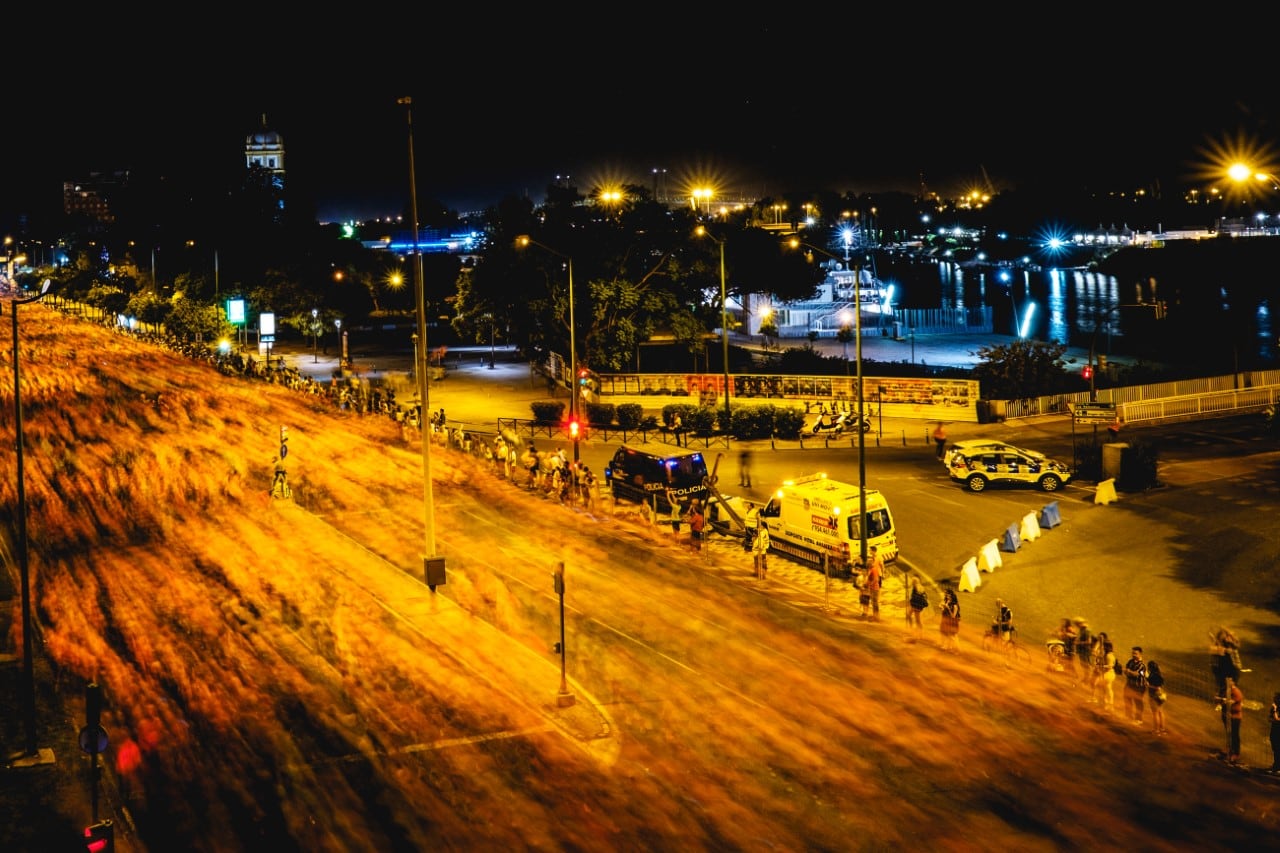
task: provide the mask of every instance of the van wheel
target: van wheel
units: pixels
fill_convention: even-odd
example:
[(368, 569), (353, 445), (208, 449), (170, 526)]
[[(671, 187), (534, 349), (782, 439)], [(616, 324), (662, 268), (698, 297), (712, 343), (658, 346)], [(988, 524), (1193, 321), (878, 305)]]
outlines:
[(1061, 481), (1056, 475), (1048, 474), (1043, 477), (1040, 481), (1040, 486), (1043, 491), (1048, 492), (1053, 492), (1058, 490), (1061, 486)]
[(976, 493), (981, 492), (987, 487), (987, 481), (985, 477), (979, 474), (974, 474), (967, 479), (966, 484), (969, 490)]

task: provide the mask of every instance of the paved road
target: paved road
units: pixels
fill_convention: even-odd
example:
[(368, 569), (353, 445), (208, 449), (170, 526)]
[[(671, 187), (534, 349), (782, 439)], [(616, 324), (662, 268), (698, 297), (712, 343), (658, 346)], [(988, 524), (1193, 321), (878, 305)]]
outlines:
[[(1169, 714), (1202, 716), (1206, 748), (1220, 744), (1223, 730), (1211, 707), (1207, 662), (1208, 632), (1218, 624), (1229, 624), (1243, 637), (1245, 665), (1255, 670), (1241, 683), (1248, 698), (1265, 702), (1280, 688), (1280, 619), (1275, 611), (1280, 585), (1271, 578), (1280, 531), (1274, 508), (1280, 497), (1280, 451), (1245, 420), (1233, 429), (1226, 420), (1128, 430), (1123, 438), (1156, 440), (1161, 447), (1161, 487), (1142, 494), (1120, 494), (1116, 503), (1098, 504), (1093, 484), (1080, 484), (1059, 496), (1062, 523), (1003, 557), (1003, 565), (982, 576), (983, 587), (962, 599), (968, 624), (983, 625), (997, 595), (1015, 603), (1024, 638), (1038, 655), (1043, 636), (1061, 617), (1085, 615), (1094, 629), (1109, 632), (1123, 660), (1131, 645), (1140, 645), (1169, 672), (1175, 697)], [(429, 409), (445, 408), (449, 421), (491, 432), (498, 417), (529, 418), (531, 402), (548, 398), (544, 381), (527, 365), (500, 351), (491, 368), (487, 349), (449, 351), (447, 376), (429, 385)], [(1091, 440), (1089, 428), (1072, 429), (1070, 418), (1056, 416), (995, 424), (957, 423), (950, 426), (951, 440), (976, 437), (997, 438), (1068, 457), (1075, 441)], [(411, 352), (400, 357), (354, 354), (357, 375), (393, 379), (409, 391)], [(881, 442), (928, 446), (926, 423), (885, 418)], [(1246, 719), (1246, 763), (1270, 762), (1264, 714), (1258, 712)], [(327, 380), (336, 366), (334, 358), (285, 351), (279, 353), (301, 370)], [(614, 446), (588, 441), (581, 451), (590, 466), (601, 466)], [(970, 532), (974, 556), (992, 535), (989, 528)], [(976, 342), (952, 339), (948, 351), (953, 359)], [(795, 577), (825, 586), (821, 574), (798, 572)], [(944, 566), (932, 574), (944, 581), (960, 567)], [(957, 490), (947, 500), (984, 500)], [(1003, 530), (1006, 519), (993, 517), (992, 524)]]

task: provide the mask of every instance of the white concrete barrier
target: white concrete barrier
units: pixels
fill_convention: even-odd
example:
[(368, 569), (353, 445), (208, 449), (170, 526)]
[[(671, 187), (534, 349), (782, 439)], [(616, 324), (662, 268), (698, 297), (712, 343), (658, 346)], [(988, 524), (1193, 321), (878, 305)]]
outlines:
[(1109, 478), (1098, 483), (1095, 495), (1095, 504), (1106, 505), (1117, 500), (1117, 496), (1115, 488), (1115, 478)]
[(976, 562), (981, 570), (989, 573), (994, 571), (995, 568), (1002, 566), (1002, 558), (999, 548), (998, 540), (993, 539), (980, 549), (979, 555)]
[(1023, 541), (1033, 541), (1041, 536), (1041, 530), (1035, 513), (1028, 513), (1022, 518), (1020, 536)]
[(982, 583), (981, 579), (978, 573), (976, 558), (971, 557), (962, 567), (959, 584), (959, 592), (974, 592)]

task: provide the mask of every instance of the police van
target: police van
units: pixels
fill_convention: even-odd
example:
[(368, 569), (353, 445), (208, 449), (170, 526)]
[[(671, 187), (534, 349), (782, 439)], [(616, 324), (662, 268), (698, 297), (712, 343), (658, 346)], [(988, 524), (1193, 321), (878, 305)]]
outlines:
[(708, 470), (702, 452), (684, 449), (656, 452), (623, 444), (605, 468), (605, 480), (615, 499), (646, 504), (660, 513), (670, 513), (669, 492), (682, 505), (696, 498), (706, 503), (708, 496)]

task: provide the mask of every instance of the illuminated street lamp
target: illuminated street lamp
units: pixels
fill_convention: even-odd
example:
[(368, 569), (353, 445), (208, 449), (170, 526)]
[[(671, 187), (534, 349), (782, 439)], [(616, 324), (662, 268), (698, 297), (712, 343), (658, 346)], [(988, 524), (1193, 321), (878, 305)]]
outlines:
[(318, 336), (319, 332), (318, 309), (313, 308), (311, 312), (313, 320), (312, 326), (313, 338), (313, 363), (318, 363)]
[(725, 261), (725, 238), (717, 238), (713, 235), (703, 226), (698, 226), (695, 233), (699, 236), (705, 236), (717, 243), (719, 250), (719, 268), (721, 311), (722, 347), (722, 358), (724, 389), (724, 421), (723, 428), (726, 436), (729, 432), (731, 425), (729, 361), (728, 332), (727, 299)]
[(570, 428), (573, 445), (574, 462), (578, 463), (580, 456), (578, 431), (579, 427), (578, 408), (577, 404), (579, 383), (576, 355), (576, 328), (574, 314), (573, 262), (571, 257), (533, 239), (527, 235), (521, 235), (516, 238), (516, 247), (523, 248), (529, 245), (535, 245), (554, 255), (565, 260), (567, 264), (568, 284), (570, 357), (571, 378), (570, 419)]
[[(424, 498), (425, 553), (423, 559), (424, 576), (429, 589), (434, 593), (436, 586), (446, 583), (445, 558), (437, 555), (434, 525), (434, 508), (431, 473), (430, 430), (424, 416), (429, 411), (427, 370), (420, 361), (416, 366), (418, 375), (417, 380), (422, 415), (419, 419), (423, 466)], [(412, 225), (415, 257), (417, 332), (421, 345), (420, 351), (424, 357), (428, 348), (426, 330), (425, 299), (422, 255), (418, 244), (419, 230), (412, 122), (411, 97), (398, 98), (397, 104), (405, 105), (408, 125), (408, 155), (410, 172)]]
[[(861, 265), (854, 264), (854, 333), (856, 344), (856, 376), (857, 416), (854, 427), (858, 436), (859, 476), (859, 540), (861, 565), (866, 567), (868, 556), (866, 505), (866, 465), (864, 419), (863, 366), (860, 293), (861, 289)], [(793, 238), (787, 244), (793, 249), (803, 247), (836, 261), (842, 261), (839, 257), (825, 250)], [(846, 249), (848, 245), (849, 237), (846, 233)]]
[(51, 750), (39, 750), (36, 743), (35, 695), (33, 657), (33, 638), (30, 579), (28, 554), (27, 515), (24, 472), (24, 434), (22, 418), (18, 306), (41, 300), (50, 290), (50, 280), (45, 278), (39, 294), (23, 299), (13, 299), (12, 304), (12, 321), (14, 405), (17, 453), (16, 457), (17, 477), (16, 482), (18, 513), (18, 538), (17, 545), (20, 579), (23, 658), (22, 701), (25, 737), (23, 759), (14, 762), (14, 766), (53, 763), (54, 759)]

